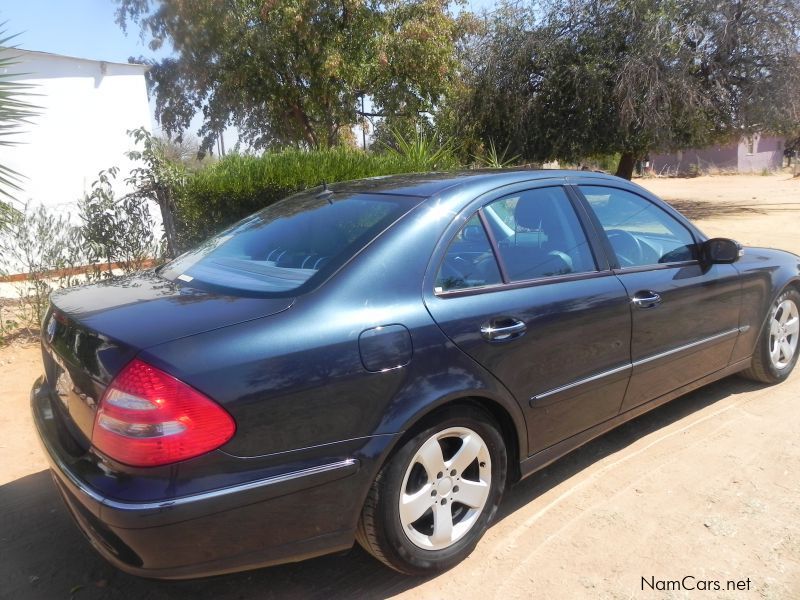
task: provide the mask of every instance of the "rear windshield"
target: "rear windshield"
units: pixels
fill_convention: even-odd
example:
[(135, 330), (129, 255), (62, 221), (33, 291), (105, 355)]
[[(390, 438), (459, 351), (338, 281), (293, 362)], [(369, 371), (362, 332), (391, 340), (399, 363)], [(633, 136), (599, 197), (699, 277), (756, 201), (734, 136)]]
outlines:
[(183, 281), (202, 288), (224, 288), (228, 290), (280, 296), (300, 293), (326, 278), (394, 222), (420, 202), (421, 198), (392, 195), (316, 191), (295, 195), (254, 214), (165, 265), (158, 273), (169, 280)]

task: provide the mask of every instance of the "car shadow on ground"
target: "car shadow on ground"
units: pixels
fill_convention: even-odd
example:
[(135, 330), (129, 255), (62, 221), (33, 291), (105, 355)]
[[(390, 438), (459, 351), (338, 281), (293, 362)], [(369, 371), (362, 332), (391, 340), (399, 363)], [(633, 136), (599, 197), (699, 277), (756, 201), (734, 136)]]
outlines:
[(780, 202), (770, 203), (760, 202), (755, 204), (720, 202), (695, 199), (674, 199), (667, 202), (692, 221), (698, 220), (737, 216), (767, 215), (782, 212), (800, 212), (800, 203), (792, 202)]
[(519, 483), (508, 491), (500, 508), (496, 522), (513, 514), (519, 508), (550, 489), (608, 456), (620, 451), (644, 437), (732, 395), (755, 391), (767, 386), (735, 376), (731, 376), (690, 393), (625, 423), (578, 449)]
[[(109, 565), (95, 552), (73, 524), (56, 491), (48, 471), (41, 471), (0, 487), (0, 598), (111, 598), (152, 600), (164, 598), (278, 598), (291, 597), (314, 598), (383, 598), (414, 588), (424, 579), (403, 577), (382, 566), (356, 545), (347, 553), (323, 557), (303, 562), (195, 581), (165, 582), (146, 580), (124, 574)], [(731, 395), (759, 389), (758, 384), (732, 377), (703, 388), (638, 418), (597, 439), (515, 486), (507, 494), (500, 509), (499, 519), (512, 518), (514, 512), (540, 495), (607, 456), (620, 450), (645, 436)]]
[(767, 214), (767, 211), (760, 207), (754, 205), (723, 203), (692, 199), (674, 199), (667, 202), (685, 216), (691, 220), (698, 220), (719, 217), (760, 214)]

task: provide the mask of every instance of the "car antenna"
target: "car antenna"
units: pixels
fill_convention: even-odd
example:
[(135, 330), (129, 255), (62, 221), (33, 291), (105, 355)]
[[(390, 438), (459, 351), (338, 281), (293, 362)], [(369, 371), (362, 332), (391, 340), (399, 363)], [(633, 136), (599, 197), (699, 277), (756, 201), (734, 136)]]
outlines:
[(322, 180), (322, 184), (323, 190), (318, 196), (320, 198), (325, 197), (330, 205), (333, 205), (333, 201), (332, 199), (333, 195), (333, 191), (328, 189), (327, 182), (324, 180)]

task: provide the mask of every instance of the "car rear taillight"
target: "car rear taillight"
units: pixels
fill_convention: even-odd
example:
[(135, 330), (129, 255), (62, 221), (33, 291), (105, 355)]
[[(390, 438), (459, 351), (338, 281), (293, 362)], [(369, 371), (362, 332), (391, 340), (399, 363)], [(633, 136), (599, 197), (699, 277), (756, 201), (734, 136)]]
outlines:
[(235, 431), (235, 424), (231, 416), (219, 405), (198, 391), (163, 371), (139, 359), (134, 359), (120, 372), (107, 389), (96, 413), (91, 442), (100, 451), (119, 462), (133, 466), (144, 467), (162, 465), (188, 459), (216, 449), (231, 439)]

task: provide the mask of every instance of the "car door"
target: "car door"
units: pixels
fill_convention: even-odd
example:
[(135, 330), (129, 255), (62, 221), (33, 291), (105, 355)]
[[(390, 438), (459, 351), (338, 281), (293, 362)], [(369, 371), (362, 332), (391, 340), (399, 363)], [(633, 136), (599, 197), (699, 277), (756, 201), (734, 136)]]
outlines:
[(628, 410), (727, 366), (739, 331), (740, 283), (737, 270), (730, 264), (706, 264), (699, 260), (699, 235), (676, 214), (643, 195), (604, 182), (578, 185), (606, 238), (610, 252), (617, 261), (614, 271), (630, 296), (632, 315), (631, 359), (633, 368), (621, 412)]
[(630, 312), (627, 291), (610, 270), (602, 250), (591, 242), (591, 226), (578, 203), (572, 201), (563, 185), (529, 186), (487, 195), (468, 208), (444, 236), (432, 260), (424, 296), (429, 311), (442, 330), (458, 347), (494, 374), (511, 391), (525, 411), (531, 454), (617, 415), (629, 377)]

